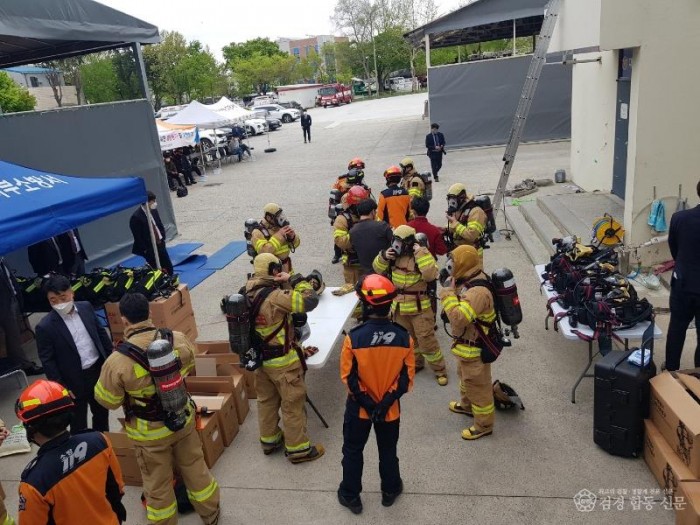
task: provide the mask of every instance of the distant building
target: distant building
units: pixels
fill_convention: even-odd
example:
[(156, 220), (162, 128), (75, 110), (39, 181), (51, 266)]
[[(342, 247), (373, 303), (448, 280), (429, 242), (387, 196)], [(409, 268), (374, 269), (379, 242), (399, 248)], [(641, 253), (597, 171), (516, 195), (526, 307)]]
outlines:
[(335, 56), (331, 53), (324, 53), (323, 48), (325, 44), (348, 41), (348, 37), (338, 37), (331, 35), (318, 35), (299, 39), (289, 38), (278, 38), (276, 42), (280, 50), (295, 57), (298, 61), (314, 53), (320, 55), (323, 61), (324, 66), (329, 75), (334, 76), (336, 67), (335, 60)]
[[(7, 73), (14, 82), (23, 87), (27, 88), (37, 101), (35, 108), (36, 111), (51, 109), (58, 107), (54, 94), (49, 81), (49, 76), (54, 70), (49, 68), (33, 66), (18, 66), (9, 68), (2, 70)], [(66, 86), (63, 72), (57, 71), (58, 76), (58, 84), (62, 92), (62, 106), (73, 106), (78, 104), (76, 90), (74, 86)]]

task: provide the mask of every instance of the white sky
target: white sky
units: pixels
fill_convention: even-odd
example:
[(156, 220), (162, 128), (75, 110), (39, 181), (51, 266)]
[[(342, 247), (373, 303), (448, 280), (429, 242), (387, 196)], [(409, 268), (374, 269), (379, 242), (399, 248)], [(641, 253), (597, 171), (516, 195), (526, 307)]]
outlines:
[[(274, 41), (278, 37), (303, 37), (307, 35), (328, 34), (336, 34), (330, 18), (335, 4), (335, 0), (262, 0), (259, 4), (254, 0), (242, 0), (201, 3), (189, 0), (99, 0), (99, 2), (155, 25), (161, 30), (175, 30), (181, 33), (189, 40), (198, 40), (209, 47), (220, 60), (222, 58), (221, 48), (232, 41), (242, 42), (259, 37), (267, 37)], [(440, 16), (458, 7), (459, 0), (436, 0)]]

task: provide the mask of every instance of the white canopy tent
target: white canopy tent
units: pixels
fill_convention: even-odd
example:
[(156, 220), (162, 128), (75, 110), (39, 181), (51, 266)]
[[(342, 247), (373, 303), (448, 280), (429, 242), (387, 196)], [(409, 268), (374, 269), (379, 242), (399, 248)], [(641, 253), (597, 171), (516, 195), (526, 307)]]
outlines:
[(209, 105), (205, 105), (205, 107), (220, 114), (228, 117), (238, 122), (242, 122), (253, 117), (253, 113), (237, 104), (225, 97), (222, 97), (219, 101), (214, 104)]

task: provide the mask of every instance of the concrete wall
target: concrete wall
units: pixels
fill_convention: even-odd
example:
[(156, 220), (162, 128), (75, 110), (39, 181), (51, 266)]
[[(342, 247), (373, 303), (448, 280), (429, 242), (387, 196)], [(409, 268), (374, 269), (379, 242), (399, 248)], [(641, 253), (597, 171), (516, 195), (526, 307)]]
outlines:
[[(28, 88), (28, 90), (36, 99), (35, 111), (40, 111), (59, 108), (51, 87), (47, 86), (46, 87), (32, 88)], [(74, 106), (78, 105), (76, 88), (73, 86), (61, 86), (63, 95), (62, 100), (62, 106)]]
[(625, 224), (630, 234), (627, 240), (635, 246), (655, 234), (646, 223), (655, 185), (658, 198), (665, 198), (668, 221), (675, 207), (679, 184), (682, 185), (682, 194), (693, 206), (698, 200), (695, 188), (700, 176), (700, 105), (697, 101), (697, 87), (700, 83), (700, 71), (689, 58), (694, 50), (700, 49), (700, 4), (695, 0), (675, 0), (672, 7), (665, 3), (652, 0), (612, 0), (604, 4), (603, 17), (621, 16), (617, 25), (624, 25), (623, 35), (631, 40), (626, 41), (616, 36), (614, 20), (605, 21), (601, 29), (601, 45), (630, 46), (626, 42), (642, 44), (634, 49), (627, 178)]
[(597, 47), (600, 41), (601, 15), (601, 0), (564, 0), (561, 5), (559, 17), (550, 44), (549, 52), (560, 52), (593, 47)]
[(578, 60), (601, 58), (601, 63), (595, 62), (580, 63), (569, 67), (573, 67), (572, 90), (571, 177), (573, 181), (587, 191), (599, 191), (610, 192), (612, 185), (615, 134), (617, 53), (609, 51), (580, 54), (574, 56)]

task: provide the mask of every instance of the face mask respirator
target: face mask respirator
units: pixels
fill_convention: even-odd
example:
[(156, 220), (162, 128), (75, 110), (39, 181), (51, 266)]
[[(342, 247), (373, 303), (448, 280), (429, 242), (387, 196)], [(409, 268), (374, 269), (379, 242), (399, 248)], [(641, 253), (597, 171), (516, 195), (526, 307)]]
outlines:
[(289, 225), (290, 224), (286, 217), (285, 213), (280, 212), (277, 216), (276, 221), (278, 226), (280, 227), (284, 227)]
[(454, 262), (452, 258), (448, 258), (444, 268), (441, 269), (439, 273), (439, 280), (442, 286), (445, 287), (452, 276), (454, 271)]
[(456, 197), (449, 197), (447, 200), (448, 210), (447, 208), (447, 213), (450, 215), (454, 214), (459, 208), (459, 199)]

